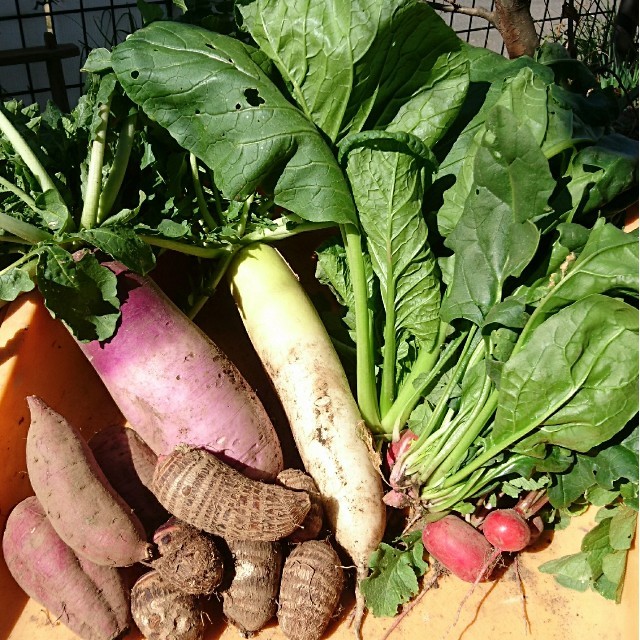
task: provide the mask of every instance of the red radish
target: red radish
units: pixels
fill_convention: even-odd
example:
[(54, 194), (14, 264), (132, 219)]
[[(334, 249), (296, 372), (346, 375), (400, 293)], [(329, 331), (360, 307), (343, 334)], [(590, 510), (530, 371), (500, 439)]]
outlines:
[(529, 545), (531, 538), (531, 531), (529, 523), (514, 509), (496, 509), (487, 515), (482, 525), (482, 530), (486, 539), (497, 549), (501, 552), (517, 552), (521, 551)]
[(438, 520), (427, 523), (423, 529), (422, 538), (426, 551), (437, 560), (452, 573), (462, 580), (474, 583), (486, 580), (491, 573), (499, 553), (495, 551), (482, 533), (474, 527), (455, 515), (449, 514)]
[(207, 449), (244, 474), (256, 479), (272, 480), (283, 468), (283, 457), (277, 434), (262, 403), (235, 366), (201, 329), (179, 310), (151, 279), (134, 274), (118, 263), (105, 263), (118, 276), (118, 290), (121, 301), (121, 321), (114, 336), (103, 342), (80, 343), (80, 347), (88, 358), (126, 419), (157, 455), (170, 454), (179, 443)]
[(406, 429), (400, 436), (399, 439), (393, 442), (389, 443), (386, 454), (386, 463), (389, 471), (392, 471), (395, 464), (408, 450), (412, 442), (419, 437), (410, 429)]

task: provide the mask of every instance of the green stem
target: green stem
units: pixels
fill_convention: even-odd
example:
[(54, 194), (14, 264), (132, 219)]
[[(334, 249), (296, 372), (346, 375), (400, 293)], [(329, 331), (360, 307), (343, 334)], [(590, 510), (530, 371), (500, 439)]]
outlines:
[(25, 203), (31, 209), (37, 213), (41, 213), (37, 206), (34, 199), (30, 197), (27, 193), (8, 180), (0, 176), (0, 185), (3, 189), (12, 193)]
[(454, 468), (458, 466), (468, 450), (494, 413), (497, 406), (498, 394), (496, 390), (489, 396), (491, 381), (487, 378), (482, 396), (469, 419), (462, 426), (451, 439), (442, 455), (438, 456), (435, 462), (438, 466), (431, 467), (429, 483), (436, 483), (443, 478)]
[(452, 490), (447, 491), (446, 497), (433, 499), (429, 499), (427, 508), (432, 512), (447, 511), (457, 504), (477, 492), (476, 487), (480, 484), (480, 480), (485, 470), (481, 469), (473, 474), (464, 484)]
[(441, 349), (445, 339), (448, 325), (441, 322), (436, 345), (431, 349), (420, 349), (418, 356), (408, 375), (401, 385), (394, 402), (381, 421), (381, 425), (383, 433), (392, 434), (396, 437), (422, 396), (425, 390), (432, 382), (451, 356), (457, 349), (464, 338), (463, 333), (446, 346), (441, 353)]
[(24, 255), (6, 267), (0, 270), (0, 277), (14, 269), (20, 267), (24, 264), (23, 269), (33, 278), (35, 274), (38, 256), (37, 252), (31, 252)]
[(51, 190), (57, 193), (61, 201), (63, 201), (53, 180), (32, 150), (22, 136), (6, 116), (2, 108), (0, 108), (0, 129), (36, 178), (43, 192)]
[(83, 205), (80, 222), (80, 229), (91, 229), (97, 225), (99, 204), (102, 187), (102, 174), (106, 144), (106, 140), (112, 93), (105, 103), (99, 105), (98, 110), (99, 123), (92, 146)]
[(289, 221), (280, 219), (274, 221), (274, 227), (259, 227), (254, 230), (247, 233), (239, 240), (242, 245), (252, 244), (258, 242), (274, 242), (291, 237), (309, 231), (327, 229), (335, 227), (335, 223), (329, 222), (325, 223), (319, 222), (311, 222), (303, 221), (288, 229)]
[(189, 155), (190, 166), (193, 184), (195, 189), (199, 212), (203, 219), (206, 226), (209, 230), (215, 229), (218, 225), (210, 213), (206, 201), (204, 192), (201, 184), (196, 156), (192, 152)]
[[(216, 289), (226, 272), (236, 252), (240, 249), (240, 245), (237, 245), (223, 255), (206, 287), (207, 293), (198, 297), (187, 313), (188, 317), (192, 320), (199, 313)], [(249, 217), (251, 204), (253, 200), (253, 195), (245, 201), (242, 207), (242, 213), (236, 230), (239, 237), (243, 236)]]
[(396, 315), (395, 302), (396, 290), (392, 283), (388, 283), (386, 291), (386, 299), (384, 304), (385, 314), (383, 357), (379, 406), (382, 420), (393, 404), (395, 393), (396, 359)]
[(125, 119), (122, 125), (113, 161), (107, 179), (99, 197), (97, 213), (97, 221), (99, 225), (108, 217), (119, 193), (127, 170), (136, 130), (137, 113), (134, 112)]
[(218, 258), (228, 253), (229, 249), (227, 245), (221, 245), (208, 247), (188, 244), (178, 240), (172, 240), (167, 238), (156, 236), (151, 236), (140, 234), (138, 237), (148, 244), (154, 246), (170, 250), (205, 259), (211, 259)]
[(0, 212), (0, 228), (1, 228), (31, 244), (37, 244), (43, 242), (51, 241), (53, 237), (51, 234), (31, 224), (16, 218), (3, 212)]
[(372, 311), (369, 306), (369, 299), (362, 244), (362, 239), (358, 229), (355, 224), (345, 224), (340, 226), (346, 253), (347, 261), (353, 289), (355, 309), (356, 339), (357, 352), (356, 359), (356, 392), (358, 404), (363, 418), (369, 429), (376, 433), (380, 433), (380, 416), (377, 399), (377, 391), (376, 387)]

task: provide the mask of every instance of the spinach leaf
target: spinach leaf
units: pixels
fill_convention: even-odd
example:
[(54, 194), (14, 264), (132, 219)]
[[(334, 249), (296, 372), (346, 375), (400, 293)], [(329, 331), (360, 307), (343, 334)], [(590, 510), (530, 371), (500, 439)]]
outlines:
[(541, 443), (553, 444), (578, 451), (585, 452), (609, 439), (621, 430), (638, 410), (638, 319), (636, 310), (622, 301), (598, 294), (593, 294), (566, 307), (537, 327), (526, 344), (511, 357), (502, 370), (495, 422), (488, 438), (488, 449), (503, 448), (527, 437), (513, 449), (525, 453)]
[[(500, 105), (495, 106), (486, 120), (486, 130), (474, 161), (474, 187), (466, 201), (461, 218), (445, 243), (455, 254), (453, 280), (443, 301), (441, 314), (447, 323), (456, 318), (465, 318), (480, 325), (491, 308), (501, 300), (503, 287), (507, 278), (519, 275), (533, 257), (538, 246), (539, 234), (534, 221), (546, 212), (548, 199), (555, 183), (549, 171), (548, 164), (527, 125), (521, 124), (513, 113)], [(533, 171), (539, 178), (532, 182), (528, 177)]]
[(526, 340), (528, 333), (533, 330), (548, 317), (559, 309), (575, 301), (595, 293), (620, 292), (638, 292), (638, 243), (636, 234), (624, 232), (620, 229), (600, 219), (594, 226), (584, 247), (574, 261), (565, 262), (567, 269), (553, 275), (547, 286), (550, 290), (537, 306), (527, 327), (527, 333), (520, 337), (523, 344)]
[(273, 187), (275, 203), (307, 220), (340, 223), (355, 222), (354, 206), (344, 178), (331, 151), (311, 121), (289, 102), (251, 57), (250, 49), (238, 40), (186, 24), (156, 22), (136, 32), (111, 51), (113, 67), (126, 92), (153, 120), (157, 120), (186, 149), (194, 154), (214, 171), (216, 182), (227, 199), (245, 200), (259, 187)]

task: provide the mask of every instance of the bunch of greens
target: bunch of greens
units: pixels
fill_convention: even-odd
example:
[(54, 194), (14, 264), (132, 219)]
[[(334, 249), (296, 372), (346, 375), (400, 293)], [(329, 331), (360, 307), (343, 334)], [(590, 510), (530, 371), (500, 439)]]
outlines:
[[(236, 4), (238, 29), (210, 30), (217, 22), (188, 12), (180, 22), (153, 21), (111, 51), (95, 50), (85, 65), (92, 79), (87, 95), (69, 117), (51, 110), (41, 115), (12, 103), (0, 111), (0, 196), (4, 267), (0, 275), (0, 296), (7, 301), (38, 284), (48, 307), (82, 339), (105, 339), (114, 331), (118, 308), (113, 281), (93, 253), (73, 254), (90, 245), (140, 272), (151, 270), (159, 250), (181, 251), (199, 259), (203, 276), (192, 294), (192, 316), (215, 287), (236, 249), (249, 242), (269, 242), (310, 230), (335, 227), (337, 236), (318, 250), (318, 275), (344, 308), (344, 324), (335, 335), (351, 371), (363, 418), (381, 447), (410, 429), (417, 438), (396, 461), (391, 473), (393, 490), (430, 518), (451, 510), (466, 514), (502, 496), (545, 490), (553, 508), (565, 515), (591, 504), (602, 505), (610, 560), (603, 562), (602, 544), (586, 541), (581, 558), (551, 568), (569, 585), (595, 585), (607, 597), (618, 597), (622, 578), (619, 569), (637, 511), (637, 429), (633, 421), (638, 409), (637, 234), (625, 234), (612, 220), (637, 196), (637, 149), (633, 142), (611, 131), (617, 103), (584, 66), (569, 59), (559, 46), (544, 46), (537, 59), (510, 60), (466, 44), (426, 5), (415, 0), (364, 0), (342, 3), (242, 0)], [(416, 592), (418, 575), (425, 570), (419, 537), (384, 546), (372, 561), (372, 574), (364, 588), (373, 613), (387, 614)], [(404, 588), (385, 590), (380, 584), (405, 584)]]

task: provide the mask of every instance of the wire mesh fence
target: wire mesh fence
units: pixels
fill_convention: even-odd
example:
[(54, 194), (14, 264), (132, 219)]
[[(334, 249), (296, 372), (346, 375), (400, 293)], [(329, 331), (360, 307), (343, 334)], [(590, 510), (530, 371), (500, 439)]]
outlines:
[[(83, 77), (81, 67), (89, 51), (96, 47), (109, 47), (119, 42), (143, 23), (135, 0), (0, 0), (0, 98), (14, 97), (28, 103), (36, 101), (43, 105), (52, 98), (62, 109), (74, 105), (82, 91)], [(532, 0), (531, 13), (541, 38), (567, 39), (567, 35), (575, 37), (576, 26), (581, 26), (587, 40), (590, 32), (610, 23), (615, 13), (617, 0)], [(482, 17), (453, 11), (458, 0), (443, 0), (439, 13), (466, 42), (504, 54), (504, 44), (497, 29)], [(494, 10), (494, 0), (462, 0), (461, 4), (472, 13)], [(147, 0), (147, 4), (160, 6), (167, 17), (173, 17), (178, 11), (171, 0)]]

